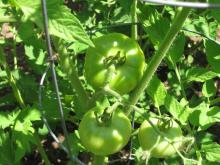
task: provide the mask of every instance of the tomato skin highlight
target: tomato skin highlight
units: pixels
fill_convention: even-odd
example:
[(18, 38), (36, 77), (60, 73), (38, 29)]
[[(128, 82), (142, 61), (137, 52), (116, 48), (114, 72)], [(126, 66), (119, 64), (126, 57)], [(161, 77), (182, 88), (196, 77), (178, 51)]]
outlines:
[(121, 110), (118, 109), (114, 111), (112, 115), (112, 119), (110, 125), (106, 126), (101, 126), (97, 123), (94, 108), (93, 108), (85, 114), (79, 126), (79, 133), (82, 144), (84, 145), (86, 149), (96, 155), (105, 156), (115, 153), (121, 150), (128, 142), (131, 135), (131, 131), (132, 129), (130, 121)]
[[(176, 151), (173, 146), (166, 141), (162, 136), (157, 133), (147, 120), (145, 120), (141, 125), (139, 129), (138, 136), (139, 142), (142, 149), (150, 152), (151, 153), (151, 157), (160, 158), (165, 158), (173, 155), (177, 152)], [(181, 128), (180, 127), (174, 120), (171, 120), (171, 126), (169, 129), (165, 130), (160, 130), (161, 133), (167, 138), (171, 141), (173, 142), (173, 144), (177, 150), (181, 148), (183, 143), (182, 142), (183, 137)], [(157, 122), (158, 124), (158, 119), (156, 118), (151, 118), (149, 119), (153, 124), (154, 126), (158, 128)]]
[(145, 67), (145, 58), (143, 53), (141, 49), (136, 41), (128, 37), (123, 34), (117, 33), (111, 33), (94, 39), (94, 43), (95, 47), (91, 47), (87, 49), (85, 60), (85, 76), (87, 81), (93, 88), (97, 90), (105, 85), (106, 75), (108, 71), (108, 67), (104, 63), (105, 59), (111, 56), (115, 56), (118, 52), (125, 57), (125, 62), (120, 65), (115, 67), (114, 73), (109, 83), (110, 88), (121, 94), (124, 94), (128, 93), (135, 88), (137, 84), (140, 80), (143, 74)]

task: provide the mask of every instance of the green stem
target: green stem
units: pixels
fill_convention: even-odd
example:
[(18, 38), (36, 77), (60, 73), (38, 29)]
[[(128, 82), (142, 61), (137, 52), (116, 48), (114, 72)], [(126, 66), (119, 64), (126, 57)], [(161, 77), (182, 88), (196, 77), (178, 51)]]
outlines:
[(16, 22), (16, 18), (9, 16), (1, 16), (0, 19), (0, 23), (7, 23), (12, 22)]
[(182, 27), (190, 11), (190, 9), (186, 8), (182, 8), (174, 20), (172, 25), (165, 37), (159, 48), (156, 53), (151, 60), (147, 68), (139, 85), (131, 95), (130, 98), (130, 103), (131, 105), (135, 105), (137, 102), (142, 93), (146, 88), (156, 70), (160, 64), (162, 60), (165, 56), (171, 46), (171, 45), (175, 39), (175, 38), (179, 31)]
[[(137, 8), (137, 0), (133, 0), (133, 3), (131, 7), (132, 22), (133, 23), (137, 22), (137, 10), (136, 12)], [(137, 24), (133, 24), (132, 27), (131, 35), (134, 40), (137, 40), (138, 39), (137, 30)]]
[(93, 160), (93, 165), (103, 165), (107, 164), (105, 161), (106, 156), (105, 158), (105, 156), (94, 155)]
[(219, 97), (217, 98), (216, 98), (210, 101), (210, 106), (212, 105), (216, 105), (214, 104), (220, 103), (220, 97)]
[(14, 61), (14, 69), (17, 69), (18, 67), (17, 62), (17, 58), (16, 45), (16, 32), (15, 34), (16, 29), (14, 27), (13, 30), (14, 34), (12, 46), (13, 46), (12, 52)]
[(67, 76), (71, 83), (72, 87), (75, 91), (77, 95), (80, 106), (81, 108), (82, 106), (83, 113), (87, 111), (88, 104), (89, 100), (89, 98), (80, 80), (79, 79), (78, 73), (77, 73), (75, 64), (73, 62), (69, 56), (69, 54), (66, 49), (66, 48), (63, 47), (64, 45), (60, 39), (57, 43), (55, 39), (54, 42), (58, 51), (59, 55), (59, 58), (58, 62), (60, 65), (62, 69), (67, 75)]
[(8, 65), (6, 61), (6, 59), (3, 53), (3, 51), (1, 48), (0, 53), (0, 63), (3, 67), (6, 72), (8, 79), (9, 83), (12, 88), (14, 95), (20, 106), (21, 107), (24, 109), (25, 108), (25, 104), (21, 95), (20, 91), (17, 86), (16, 82), (12, 74)]
[(107, 87), (106, 85), (103, 89), (103, 92), (102, 93), (112, 96), (116, 98), (120, 101), (126, 101), (124, 99), (120, 94), (113, 90), (107, 85)]
[(173, 64), (174, 66), (175, 72), (180, 85), (182, 94), (186, 101), (187, 99), (186, 94), (184, 88), (183, 83), (182, 83), (180, 74), (178, 69), (176, 65), (177, 64)]
[(43, 147), (42, 148), (42, 144), (41, 144), (39, 136), (37, 132), (35, 130), (35, 133), (33, 135), (37, 144), (37, 147), (39, 152), (41, 156), (44, 161), (45, 165), (51, 165), (50, 161), (49, 160)]

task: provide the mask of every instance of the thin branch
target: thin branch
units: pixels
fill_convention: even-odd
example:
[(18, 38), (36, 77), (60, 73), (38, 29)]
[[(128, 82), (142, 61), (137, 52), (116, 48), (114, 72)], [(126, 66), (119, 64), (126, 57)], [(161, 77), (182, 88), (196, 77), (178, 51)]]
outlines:
[(159, 0), (141, 0), (139, 1), (153, 3), (161, 5), (166, 5), (180, 7), (194, 8), (198, 8), (202, 9), (207, 8), (220, 8), (220, 3), (207, 3), (195, 2), (191, 2), (175, 1)]

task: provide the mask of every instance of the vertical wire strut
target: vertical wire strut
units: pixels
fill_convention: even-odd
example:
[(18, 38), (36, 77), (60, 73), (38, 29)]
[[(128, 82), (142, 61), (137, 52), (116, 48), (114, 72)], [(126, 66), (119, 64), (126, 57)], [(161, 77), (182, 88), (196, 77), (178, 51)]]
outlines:
[(46, 2), (45, 0), (41, 0), (42, 8), (44, 23), (44, 28), (46, 40), (47, 47), (47, 51), (50, 59), (51, 59), (50, 62), (51, 67), (52, 75), (53, 80), (55, 89), (58, 102), (58, 109), (61, 120), (62, 127), (65, 138), (66, 136), (66, 141), (68, 153), (69, 155), (67, 156), (71, 157), (72, 154), (70, 144), (68, 138), (68, 134), (65, 122), (64, 115), (62, 107), (61, 99), (59, 93), (59, 89), (57, 79), (56, 73), (54, 67), (54, 61), (52, 60), (53, 58), (51, 43), (50, 37), (48, 29), (48, 17), (47, 13)]
[[(55, 134), (50, 127), (43, 110), (42, 96), (44, 84), (44, 81), (48, 72), (49, 68), (50, 70), (51, 65), (48, 65), (46, 69), (41, 78), (39, 88), (39, 107), (41, 115), (41, 118), (48, 130), (50, 135), (51, 135), (54, 140), (58, 143), (60, 148), (63, 149), (68, 155), (68, 150), (59, 140)], [(75, 162), (80, 165), (86, 165), (82, 162), (78, 159), (78, 158), (74, 156), (70, 156), (71, 161)]]

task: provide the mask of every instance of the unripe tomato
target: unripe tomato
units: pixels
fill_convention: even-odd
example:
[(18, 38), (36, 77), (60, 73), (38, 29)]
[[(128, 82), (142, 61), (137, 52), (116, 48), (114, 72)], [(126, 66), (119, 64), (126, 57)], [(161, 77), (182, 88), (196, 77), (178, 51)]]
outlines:
[(84, 145), (86, 149), (96, 155), (100, 155), (104, 156), (109, 155), (115, 153), (119, 151), (128, 143), (131, 133), (131, 124), (129, 119), (124, 114), (121, 110), (118, 109), (113, 112), (110, 122), (106, 125), (101, 125), (97, 122), (94, 109), (92, 109), (85, 114), (80, 123), (79, 128), (79, 133), (82, 144)]
[(138, 137), (140, 145), (143, 149), (144, 150), (146, 150), (150, 152), (152, 157), (161, 158), (163, 158), (174, 155), (176, 151), (172, 145), (166, 140), (163, 138), (165, 137), (169, 139), (169, 140), (173, 142), (173, 144), (177, 150), (181, 148), (183, 139), (182, 132), (180, 127), (175, 121), (171, 119), (170, 127), (161, 129), (158, 124), (158, 119), (156, 118), (152, 118), (148, 119), (152, 122), (152, 124), (165, 136), (163, 137), (157, 132), (155, 130), (147, 120), (144, 121), (141, 125), (139, 129)]
[(85, 76), (88, 83), (96, 89), (103, 87), (105, 84), (109, 70), (107, 69), (111, 66), (115, 67), (114, 68), (112, 76), (109, 79), (109, 83), (110, 88), (121, 94), (125, 94), (133, 90), (141, 78), (145, 67), (145, 60), (144, 55), (141, 49), (136, 41), (122, 34), (118, 33), (112, 33), (96, 38), (94, 42), (95, 47), (91, 47), (87, 49), (85, 60)]

